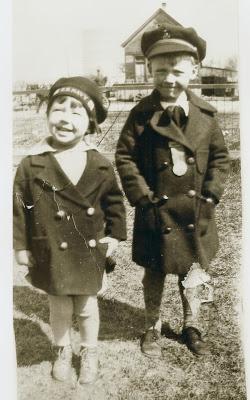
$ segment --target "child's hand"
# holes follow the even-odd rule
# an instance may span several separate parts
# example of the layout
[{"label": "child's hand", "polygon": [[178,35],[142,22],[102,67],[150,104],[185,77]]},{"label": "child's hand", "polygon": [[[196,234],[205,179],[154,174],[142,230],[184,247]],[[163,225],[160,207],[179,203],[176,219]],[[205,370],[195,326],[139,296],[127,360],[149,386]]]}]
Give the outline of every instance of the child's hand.
[{"label": "child's hand", "polygon": [[119,242],[117,239],[107,236],[99,240],[100,243],[104,243],[108,244],[108,248],[107,250],[106,257],[110,257],[113,252],[117,249]]},{"label": "child's hand", "polygon": [[34,265],[34,260],[32,255],[30,251],[28,250],[17,250],[19,251],[15,251],[15,258],[17,262],[19,265],[23,265],[29,267],[33,267]]}]

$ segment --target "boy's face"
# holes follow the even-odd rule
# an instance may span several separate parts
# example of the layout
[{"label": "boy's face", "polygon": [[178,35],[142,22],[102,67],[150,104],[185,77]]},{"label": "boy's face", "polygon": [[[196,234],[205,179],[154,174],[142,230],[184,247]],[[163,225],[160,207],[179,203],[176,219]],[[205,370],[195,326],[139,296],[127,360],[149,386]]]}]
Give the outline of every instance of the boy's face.
[{"label": "boy's face", "polygon": [[194,64],[191,58],[187,57],[171,57],[166,54],[158,55],[152,58],[149,63],[149,68],[153,78],[155,88],[159,91],[163,99],[167,101],[175,101],[179,96],[182,91],[186,89],[190,81],[194,79],[197,75],[198,70],[198,66]]},{"label": "boy's face", "polygon": [[67,95],[63,96],[57,96],[53,102],[50,109],[48,116],[48,124],[49,130],[54,139],[58,144],[68,146],[77,144],[83,137],[89,125],[89,117],[87,112],[82,103],[73,97]]}]

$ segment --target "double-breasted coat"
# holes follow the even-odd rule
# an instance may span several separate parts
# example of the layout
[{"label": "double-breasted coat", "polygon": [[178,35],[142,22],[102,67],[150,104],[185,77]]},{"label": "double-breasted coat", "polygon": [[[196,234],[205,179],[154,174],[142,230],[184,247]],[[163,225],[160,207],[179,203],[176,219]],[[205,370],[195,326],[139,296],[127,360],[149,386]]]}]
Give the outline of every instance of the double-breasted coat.
[{"label": "double-breasted coat", "polygon": [[31,251],[35,261],[34,267],[30,268],[31,281],[33,285],[51,294],[59,295],[82,294],[87,295],[96,294],[101,287],[106,257],[107,244],[99,244],[99,239],[105,236],[110,236],[119,240],[126,240],[125,212],[122,195],[117,183],[112,166],[102,155],[95,150],[88,150],[86,167],[80,180],[77,185],[73,185],[60,167],[51,152],[28,156],[21,162],[17,170],[14,187],[14,249],[19,250],[25,249]]},{"label": "double-breasted coat", "polygon": [[[229,159],[223,136],[215,115],[216,110],[210,105],[188,90],[187,95],[189,102],[189,114],[184,131],[171,120],[167,126],[159,126],[159,118],[163,112],[158,91],[154,90],[151,94],[140,101],[132,110],[123,128],[118,141],[116,153],[116,163],[125,193],[131,205],[136,206],[133,237],[132,258],[138,264],[145,267],[158,268],[167,273],[186,274],[193,262],[199,262],[205,270],[218,249],[218,238],[214,216],[215,204],[219,202],[224,189],[226,177],[229,169]],[[181,146],[184,151],[187,170],[183,176],[177,176],[173,171],[173,163],[170,145],[171,141]],[[210,197],[214,198],[214,203],[205,200]]]}]

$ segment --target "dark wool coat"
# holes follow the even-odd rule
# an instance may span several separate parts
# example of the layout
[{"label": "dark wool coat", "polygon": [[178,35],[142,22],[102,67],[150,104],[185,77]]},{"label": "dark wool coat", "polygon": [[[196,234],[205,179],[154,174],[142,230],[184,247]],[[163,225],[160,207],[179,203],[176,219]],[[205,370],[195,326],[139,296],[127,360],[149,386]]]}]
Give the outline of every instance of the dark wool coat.
[{"label": "dark wool coat", "polygon": [[[71,183],[58,164],[52,153],[29,156],[24,159],[19,166],[16,174],[14,188],[14,246],[16,250],[26,249],[31,251],[35,261],[35,266],[30,269],[32,284],[50,294],[59,295],[77,294],[90,295],[96,294],[101,287],[106,257],[107,244],[102,244],[97,241],[107,235],[120,240],[126,240],[125,212],[122,195],[117,183],[112,166],[104,157],[94,150],[88,150],[87,155],[87,164],[81,179],[76,186]],[[58,210],[63,211],[63,215],[58,214]]]},{"label": "dark wool coat", "polygon": [[[158,126],[159,117],[163,111],[161,105],[158,91],[154,90],[151,95],[144,98],[132,109],[119,138],[116,154],[116,162],[124,190],[132,206],[136,206],[134,228],[132,256],[135,262],[145,267],[160,268],[167,273],[186,274],[193,262],[200,262],[204,269],[208,268],[208,263],[216,253],[218,246],[218,239],[214,216],[214,204],[206,202],[206,197],[212,197],[217,204],[223,192],[229,167],[229,160],[222,133],[215,116],[216,109],[187,90],[189,102],[189,114],[184,133],[172,120],[168,126]],[[188,168],[186,173],[182,176],[176,176],[172,170],[172,159],[168,141],[173,141],[184,146],[186,161]],[[161,199],[165,194],[169,199],[159,206],[154,205],[157,199]]]}]

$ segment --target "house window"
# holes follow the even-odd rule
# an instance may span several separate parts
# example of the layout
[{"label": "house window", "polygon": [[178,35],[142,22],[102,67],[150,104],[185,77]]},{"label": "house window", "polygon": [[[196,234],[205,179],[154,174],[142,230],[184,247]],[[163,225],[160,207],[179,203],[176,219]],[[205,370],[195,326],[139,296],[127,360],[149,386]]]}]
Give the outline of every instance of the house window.
[{"label": "house window", "polygon": [[134,56],[132,55],[126,55],[125,60],[126,63],[133,63],[134,61]]}]

